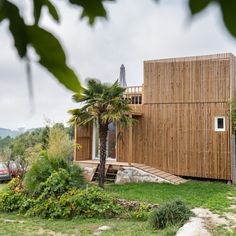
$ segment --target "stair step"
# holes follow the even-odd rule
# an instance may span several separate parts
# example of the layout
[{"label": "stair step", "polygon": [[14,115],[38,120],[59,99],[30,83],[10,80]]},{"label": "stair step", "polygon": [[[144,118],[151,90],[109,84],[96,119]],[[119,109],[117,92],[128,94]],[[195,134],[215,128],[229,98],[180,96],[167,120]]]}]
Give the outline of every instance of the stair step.
[{"label": "stair step", "polygon": [[[116,176],[118,171],[117,169],[113,169],[112,166],[113,165],[106,164],[105,169],[105,181],[110,182],[115,182]],[[93,176],[92,182],[93,181],[97,181],[99,178],[99,172],[100,166],[99,163]]]}]

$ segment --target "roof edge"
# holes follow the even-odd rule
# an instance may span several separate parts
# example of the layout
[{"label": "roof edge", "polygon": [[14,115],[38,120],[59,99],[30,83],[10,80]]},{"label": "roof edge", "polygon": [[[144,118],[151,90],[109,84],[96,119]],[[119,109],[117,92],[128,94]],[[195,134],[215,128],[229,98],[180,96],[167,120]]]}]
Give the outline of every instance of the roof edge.
[{"label": "roof edge", "polygon": [[148,63],[163,62],[176,62],[193,61],[205,60],[214,59],[225,59],[236,58],[233,53],[221,53],[219,54],[204,55],[196,56],[179,57],[173,58],[168,58],[158,59],[148,60],[144,60],[144,63]]}]

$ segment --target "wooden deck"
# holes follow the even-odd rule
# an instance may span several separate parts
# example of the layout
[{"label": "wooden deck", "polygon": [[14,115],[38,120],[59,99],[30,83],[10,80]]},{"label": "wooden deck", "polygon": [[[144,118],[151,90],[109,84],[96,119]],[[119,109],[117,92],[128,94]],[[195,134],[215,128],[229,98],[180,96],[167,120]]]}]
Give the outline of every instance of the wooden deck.
[{"label": "wooden deck", "polygon": [[[134,167],[143,171],[149,173],[153,175],[161,178],[173,184],[179,184],[184,183],[188,180],[186,180],[178,176],[160,170],[156,168],[151,167],[143,164],[133,163],[130,164],[126,162],[119,162],[111,160],[107,160],[106,162],[106,166],[109,166],[117,170],[118,170],[122,167]],[[91,172],[91,176],[87,176],[87,180],[92,181],[93,178],[97,169],[99,162],[99,160],[86,160],[84,161],[75,161],[75,163],[80,165],[83,169],[83,167],[88,167],[93,168],[93,171]]]},{"label": "wooden deck", "polygon": [[149,173],[156,176],[168,181],[173,184],[178,184],[185,183],[187,180],[175,175],[160,170],[143,164],[132,163],[132,166],[136,168]]},{"label": "wooden deck", "polygon": [[[84,160],[82,161],[74,161],[74,163],[77,163],[81,165],[81,166],[88,165],[95,165],[100,163],[100,161],[98,160]],[[118,162],[114,160],[107,160],[106,163],[108,165],[121,166],[121,167],[125,166],[129,166],[128,162]]]}]

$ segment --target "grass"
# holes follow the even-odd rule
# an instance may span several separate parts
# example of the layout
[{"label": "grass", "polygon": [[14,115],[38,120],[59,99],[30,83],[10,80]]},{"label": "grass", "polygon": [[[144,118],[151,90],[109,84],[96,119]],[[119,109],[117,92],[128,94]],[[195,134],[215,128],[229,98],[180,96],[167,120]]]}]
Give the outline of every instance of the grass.
[{"label": "grass", "polygon": [[112,185],[108,187],[108,191],[113,193],[120,198],[123,198],[131,200],[137,200],[144,201],[152,203],[162,203],[170,200],[177,199],[181,199],[185,201],[191,208],[196,207],[203,207],[208,208],[213,211],[218,213],[225,212],[231,203],[227,196],[236,196],[236,187],[234,186],[219,182],[195,181],[188,181],[187,183],[179,185],[166,184],[146,183],[133,184],[117,185]]},{"label": "grass", "polygon": [[[79,236],[86,236],[93,235],[97,228],[104,225],[107,225],[111,227],[111,229],[102,233],[101,236],[139,236],[154,235],[167,236],[174,236],[178,228],[172,226],[158,232],[150,228],[146,222],[129,219],[98,219],[94,218],[90,219],[86,219],[78,218],[70,220],[51,220],[34,217],[29,217],[22,215],[14,213],[0,213],[0,236],[27,236],[42,235],[47,236],[51,235],[58,236],[74,235]],[[7,184],[0,184],[0,190]]]},{"label": "grass", "polygon": [[[63,236],[68,235],[82,235],[84,236],[93,235],[97,228],[103,225],[107,225],[111,227],[111,229],[102,233],[101,236],[144,236],[148,235],[173,236],[178,229],[178,226],[167,227],[165,230],[159,231],[154,231],[149,227],[146,222],[129,219],[83,219],[79,218],[71,220],[50,220],[33,217],[29,218],[21,215],[0,213],[0,235],[22,236],[47,235]],[[236,187],[217,182],[195,181],[191,181],[180,185],[147,183],[116,185],[112,185],[106,186],[106,190],[118,197],[133,200],[138,200],[153,203],[161,203],[178,198],[185,200],[190,207],[206,207],[213,211],[221,212],[225,212],[230,205],[230,201],[227,196],[236,196]],[[6,219],[20,221],[24,221],[24,223],[19,223],[15,222],[9,223],[5,222]],[[0,184],[0,192],[4,185],[5,184]]]},{"label": "grass", "polygon": [[[176,227],[170,227],[164,230],[158,232],[153,230],[148,227],[146,222],[139,222],[135,220],[109,219],[81,219],[79,218],[71,220],[49,220],[37,218],[36,217],[30,218],[24,216],[13,214],[6,214],[0,213],[0,235],[8,236],[24,236],[45,235],[43,236],[52,235],[58,235],[62,236],[67,235],[86,236],[93,235],[97,228],[103,225],[107,225],[111,227],[111,229],[102,233],[101,236],[153,236],[151,235],[169,236],[174,235],[177,229]],[[6,223],[5,220],[9,220],[20,221],[18,222],[12,222]],[[21,220],[24,223],[20,223]]]}]

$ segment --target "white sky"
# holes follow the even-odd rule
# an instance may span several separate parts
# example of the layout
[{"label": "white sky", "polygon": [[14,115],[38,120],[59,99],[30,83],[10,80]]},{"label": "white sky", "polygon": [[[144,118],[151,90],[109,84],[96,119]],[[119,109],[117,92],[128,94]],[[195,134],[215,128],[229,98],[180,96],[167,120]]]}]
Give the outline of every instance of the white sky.
[{"label": "white sky", "polygon": [[[59,10],[61,17],[61,24],[57,25],[45,14],[41,22],[43,26],[53,31],[60,39],[67,53],[69,64],[73,67],[80,77],[81,81],[88,77],[97,78],[105,82],[112,82],[118,78],[120,65],[125,64],[128,85],[140,85],[143,81],[143,61],[149,59],[184,56],[211,54],[225,52],[233,52],[236,56],[236,39],[233,39],[225,29],[223,25],[218,7],[214,5],[199,15],[191,19],[186,0],[163,0],[156,3],[151,0],[120,0],[115,3],[106,3],[109,14],[109,21],[99,20],[92,29],[86,22],[79,20],[79,9],[54,0]],[[34,113],[30,113],[30,106],[26,80],[25,65],[18,57],[9,34],[7,32],[7,23],[0,24],[0,127],[15,129],[19,127],[29,128],[43,126],[47,117],[56,122],[66,122],[69,117],[67,110],[77,106],[71,100],[72,93],[60,85],[46,71],[36,64],[33,66],[34,104]],[[25,15],[29,14],[29,8],[25,7]]]}]

